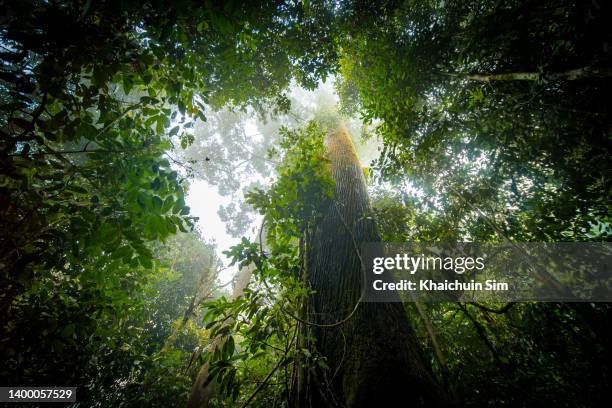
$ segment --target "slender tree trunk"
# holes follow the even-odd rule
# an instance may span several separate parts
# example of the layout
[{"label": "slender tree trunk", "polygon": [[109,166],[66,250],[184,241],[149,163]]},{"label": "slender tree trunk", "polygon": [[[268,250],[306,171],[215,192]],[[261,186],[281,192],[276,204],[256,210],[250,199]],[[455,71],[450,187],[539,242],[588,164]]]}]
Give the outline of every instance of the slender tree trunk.
[{"label": "slender tree trunk", "polygon": [[[187,408],[207,408],[209,405],[209,401],[212,395],[214,382],[209,377],[209,365],[207,361],[200,369],[193,385],[191,394],[187,404]],[[240,270],[238,278],[231,297],[233,300],[243,295],[245,289],[250,281],[252,273],[255,267],[252,263]],[[213,339],[208,348],[210,352],[214,351],[217,347],[222,347],[227,337],[219,335]],[[233,325],[233,318],[229,318],[225,325]]]},{"label": "slender tree trunk", "polygon": [[209,279],[212,274],[213,266],[213,261],[211,260],[210,264],[205,267],[202,272],[198,281],[196,288],[188,306],[184,313],[183,317],[180,322],[175,328],[170,336],[166,340],[160,352],[167,352],[172,348],[183,331],[184,327],[195,312],[196,309],[200,302],[207,298],[213,290],[201,297],[202,290],[205,285],[207,279]]},{"label": "slender tree trunk", "polygon": [[[361,243],[380,241],[373,221],[367,217],[371,209],[363,173],[352,142],[345,127],[341,127],[327,137],[326,145],[332,173],[336,183],[334,200],[330,202],[325,214],[313,231],[307,244],[307,273],[310,287],[317,292],[309,298],[307,319],[318,325],[309,325],[305,331],[314,341],[313,347],[325,357],[329,369],[311,369],[307,377],[298,388],[297,400],[302,407],[340,406],[350,408],[398,406],[402,400],[411,406],[440,406],[446,401],[419,346],[404,309],[402,303],[361,303],[355,308],[360,299],[364,271],[359,252]],[[346,322],[330,327],[320,327],[344,320],[350,316]]]},{"label": "slender tree trunk", "polygon": [[446,360],[440,346],[439,345],[436,333],[430,318],[429,317],[421,302],[415,301],[414,302],[415,307],[425,327],[437,360],[439,364],[440,370],[442,377],[443,383],[447,388],[451,386],[450,378],[450,374]]}]

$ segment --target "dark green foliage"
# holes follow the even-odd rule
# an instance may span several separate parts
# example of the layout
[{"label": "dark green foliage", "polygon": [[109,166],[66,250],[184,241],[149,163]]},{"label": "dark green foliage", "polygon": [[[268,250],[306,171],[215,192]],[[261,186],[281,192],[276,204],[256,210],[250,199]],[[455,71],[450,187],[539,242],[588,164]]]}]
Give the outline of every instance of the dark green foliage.
[{"label": "dark green foliage", "polygon": [[[458,399],[468,406],[564,406],[599,406],[606,400],[605,391],[609,387],[605,379],[609,372],[607,345],[593,335],[591,328],[578,318],[572,308],[561,304],[543,304],[518,304],[499,314],[468,304],[464,305],[465,311],[457,305],[441,304],[427,304],[427,312],[430,316],[446,359],[450,383]],[[433,364],[440,372],[441,368],[431,348],[431,342],[416,312],[411,307],[408,312],[413,316],[425,347]],[[597,319],[609,320],[609,306],[597,307]],[[494,310],[498,310],[505,305],[488,305]],[[478,332],[477,325],[483,330]]]},{"label": "dark green foliage", "polygon": [[[148,348],[137,334],[145,320],[139,320],[128,328],[126,319],[142,316],[144,297],[138,294],[149,285],[158,266],[151,244],[191,228],[192,222],[184,202],[185,181],[170,165],[166,153],[173,145],[187,146],[193,139],[191,131],[195,120],[205,120],[204,103],[216,106],[272,103],[293,77],[309,88],[325,75],[335,54],[325,39],[327,27],[322,10],[305,11],[300,5],[261,1],[256,4],[200,2],[3,1],[0,23],[1,58],[0,155],[0,310],[3,316],[0,346],[3,363],[1,383],[18,385],[51,384],[103,386],[86,375],[91,360],[112,370],[113,383],[133,372],[135,355]],[[140,351],[116,358],[117,349],[124,340]],[[155,315],[150,318],[167,331],[168,320]],[[159,332],[158,341],[168,333]]]},{"label": "dark green foliage", "polygon": [[[360,115],[382,139],[381,155],[370,171],[374,218],[383,241],[500,242],[609,241],[611,236],[612,32],[612,2],[547,0],[223,2],[203,1],[8,1],[0,4],[0,385],[77,385],[82,406],[183,406],[199,366],[206,360],[218,385],[215,406],[290,406],[295,372],[300,364],[310,372],[329,373],[328,361],[297,338],[296,320],[302,316],[301,301],[314,294],[304,286],[304,235],[318,220],[334,189],[322,143],[326,123],[309,123],[299,129],[282,129],[280,146],[272,146],[284,160],[274,170],[268,156],[243,168],[277,176],[269,190],[253,189],[246,201],[264,216],[267,235],[263,242],[244,240],[227,254],[243,266],[255,265],[254,279],[243,297],[230,302],[214,289],[216,262],[213,251],[196,236],[185,200],[188,184],[185,161],[222,158],[221,169],[205,173],[227,195],[242,187],[231,170],[270,147],[268,138],[256,149],[247,149],[250,142],[232,116],[250,112],[274,116],[290,109],[286,91],[292,82],[309,89],[334,73],[342,115]],[[596,406],[605,404],[611,370],[611,310],[607,304],[436,304],[405,308],[436,373],[462,406]],[[188,149],[209,108],[233,110],[210,127],[225,134],[220,148],[214,139]],[[215,353],[200,352],[219,333],[228,339]],[[436,354],[428,320],[441,347]],[[224,218],[234,218],[239,209],[228,207]]]},{"label": "dark green foliage", "polygon": [[[463,305],[441,303],[422,305],[433,327],[445,361],[441,362],[436,355],[422,316],[413,305],[406,306],[429,357],[439,376],[446,380],[458,399],[469,406],[481,406],[491,404],[502,406],[532,405],[545,406],[596,406],[605,400],[604,390],[609,389],[610,349],[607,345],[611,335],[608,323],[611,317],[609,304],[564,304],[542,303]],[[381,192],[375,195],[374,212],[383,240],[389,242],[408,242],[412,241],[435,242],[462,241],[468,237],[478,243],[503,238],[496,234],[492,236],[488,228],[492,221],[485,215],[467,228],[460,217],[474,208],[462,201],[463,211],[445,211],[448,207],[436,209],[421,197],[408,194],[401,195]],[[606,238],[606,233],[601,230],[593,230],[590,239]]]},{"label": "dark green foliage", "polygon": [[[610,106],[608,99],[612,82],[610,76],[559,77],[554,74],[584,67],[608,69],[612,64],[610,31],[604,27],[612,14],[609,5],[583,2],[476,1],[442,3],[409,1],[381,3],[363,11],[356,3],[347,3],[352,16],[346,20],[346,30],[352,34],[343,44],[342,70],[345,77],[340,88],[345,90],[347,104],[354,105],[357,92],[360,110],[365,120],[382,119],[378,129],[385,143],[377,168],[383,180],[406,178],[444,205],[446,213],[463,217],[463,223],[476,223],[472,216],[467,220],[466,202],[472,203],[497,221],[497,228],[519,241],[589,240],[586,234],[592,225],[609,222],[610,208]],[[541,72],[540,80],[483,80],[480,75]],[[481,225],[473,227],[496,235],[491,226]]]},{"label": "dark green foliage", "polygon": [[[206,337],[205,330],[191,321],[181,327],[180,323],[187,313],[196,313],[190,307],[194,298],[198,303],[215,295],[212,283],[216,277],[214,267],[216,259],[212,248],[204,244],[195,233],[175,235],[167,244],[157,246],[154,253],[160,260],[160,265],[142,286],[131,294],[131,298],[121,311],[98,320],[94,339],[99,341],[91,342],[92,354],[86,368],[87,387],[82,389],[79,400],[86,404],[98,403],[103,406],[167,406],[180,407],[184,406],[192,381],[193,372],[197,367],[188,368],[194,357],[194,351]],[[173,333],[178,330],[173,343],[166,346]],[[199,283],[202,278],[206,284],[201,287]]]}]

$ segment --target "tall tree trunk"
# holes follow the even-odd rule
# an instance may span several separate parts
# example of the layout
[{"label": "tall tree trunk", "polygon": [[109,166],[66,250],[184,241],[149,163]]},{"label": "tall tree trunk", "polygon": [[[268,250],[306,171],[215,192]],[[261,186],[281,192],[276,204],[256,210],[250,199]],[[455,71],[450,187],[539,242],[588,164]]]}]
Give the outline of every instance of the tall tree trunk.
[{"label": "tall tree trunk", "polygon": [[[419,346],[402,303],[361,303],[361,287],[365,270],[359,252],[361,243],[380,241],[374,222],[368,217],[371,208],[362,169],[352,142],[346,128],[342,125],[326,139],[327,155],[331,162],[331,171],[336,182],[335,195],[322,218],[311,233],[307,243],[307,271],[309,284],[316,293],[308,299],[306,319],[315,323],[304,327],[302,334],[314,339],[314,348],[326,358],[329,369],[311,369],[302,381],[296,385],[298,406],[340,406],[349,408],[398,406],[398,402],[403,400],[411,406],[440,406],[446,401]],[[333,324],[345,320],[342,324]]]}]

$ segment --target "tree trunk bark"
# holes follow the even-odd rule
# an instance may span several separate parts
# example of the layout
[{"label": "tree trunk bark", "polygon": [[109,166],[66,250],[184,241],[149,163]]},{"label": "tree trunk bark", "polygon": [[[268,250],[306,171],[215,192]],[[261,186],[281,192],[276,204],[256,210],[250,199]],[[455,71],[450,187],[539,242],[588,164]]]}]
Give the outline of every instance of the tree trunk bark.
[{"label": "tree trunk bark", "polygon": [[[212,395],[214,382],[209,377],[209,363],[205,362],[201,367],[194,383],[192,387],[192,391],[187,404],[187,408],[207,408],[209,405],[209,401]],[[240,270],[238,278],[233,290],[231,300],[233,300],[243,295],[246,288],[251,279],[252,273],[255,267],[252,263]],[[208,347],[208,351],[212,352],[217,348],[222,347],[226,340],[226,336],[219,336],[214,338]],[[229,318],[226,325],[233,324],[233,318]]]},{"label": "tree trunk bark", "polygon": [[195,312],[200,303],[209,296],[214,288],[207,294],[198,299],[206,282],[206,279],[212,275],[213,266],[214,262],[211,260],[210,264],[203,269],[197,284],[196,288],[188,306],[183,315],[183,317],[178,325],[174,329],[171,335],[166,340],[160,352],[163,353],[168,352],[174,345],[179,336],[182,334],[184,328]]},{"label": "tree trunk bark", "polygon": [[[429,363],[425,360],[402,303],[360,303],[363,278],[365,271],[359,252],[361,243],[380,241],[374,222],[369,216],[371,208],[362,169],[353,144],[345,127],[341,126],[326,139],[327,156],[331,163],[331,171],[336,183],[334,196],[322,218],[311,233],[307,243],[307,269],[308,281],[315,294],[308,299],[306,320],[316,323],[303,328],[302,334],[314,340],[312,346],[325,357],[328,369],[311,369],[298,388],[297,400],[300,406],[340,406],[350,408],[396,406],[403,400],[411,406],[439,406],[448,402],[435,380]],[[349,320],[333,327],[319,327],[343,321],[349,316]]]}]

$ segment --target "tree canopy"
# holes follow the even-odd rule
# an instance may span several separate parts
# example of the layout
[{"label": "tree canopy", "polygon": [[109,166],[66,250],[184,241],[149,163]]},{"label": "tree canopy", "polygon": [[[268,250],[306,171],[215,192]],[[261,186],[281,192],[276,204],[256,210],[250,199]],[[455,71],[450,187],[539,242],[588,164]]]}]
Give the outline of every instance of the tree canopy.
[{"label": "tree canopy", "polygon": [[[376,385],[374,374],[393,374],[394,380],[415,382],[414,405],[601,406],[610,387],[611,307],[606,303],[411,303],[377,307],[362,302],[359,245],[371,239],[387,242],[609,242],[611,238],[612,42],[612,4],[601,1],[542,0],[390,1],[140,1],[0,1],[0,342],[0,386],[77,386],[79,404],[99,407],[186,406],[203,366],[214,393],[199,406],[236,407],[361,406],[374,398],[365,384]],[[223,255],[209,239],[208,219],[193,217],[185,201],[195,180],[203,180],[231,201],[219,214],[238,243]],[[329,141],[341,122],[347,124],[358,153],[377,145],[377,159],[370,163],[351,161],[352,181],[343,185]],[[252,272],[245,287],[234,293],[220,275],[229,267]],[[384,333],[388,339],[372,345],[373,333]],[[396,318],[375,320],[382,312]],[[248,238],[249,226],[261,232]]]}]

